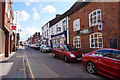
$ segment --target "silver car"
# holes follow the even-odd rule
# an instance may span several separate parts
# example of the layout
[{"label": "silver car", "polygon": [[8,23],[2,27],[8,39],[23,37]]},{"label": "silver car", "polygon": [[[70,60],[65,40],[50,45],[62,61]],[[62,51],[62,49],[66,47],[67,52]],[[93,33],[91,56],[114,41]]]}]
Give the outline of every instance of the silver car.
[{"label": "silver car", "polygon": [[41,45],[40,47],[40,51],[44,53],[47,52],[51,52],[52,50],[52,48],[46,45]]}]

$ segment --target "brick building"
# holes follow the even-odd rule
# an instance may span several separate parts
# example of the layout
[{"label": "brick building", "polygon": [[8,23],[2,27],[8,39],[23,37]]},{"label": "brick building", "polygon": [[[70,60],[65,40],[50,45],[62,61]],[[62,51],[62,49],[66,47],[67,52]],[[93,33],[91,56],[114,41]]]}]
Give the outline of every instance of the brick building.
[{"label": "brick building", "polygon": [[37,32],[33,35],[32,44],[39,44],[40,40],[40,32]]},{"label": "brick building", "polygon": [[40,32],[36,32],[35,34],[26,40],[26,44],[40,44],[41,40],[41,37]]},{"label": "brick building", "polygon": [[120,2],[77,2],[69,9],[69,13],[68,15],[69,19],[68,24],[69,22],[69,44],[73,44],[74,45],[80,50],[84,52],[92,51],[99,48],[115,48],[120,49]]},{"label": "brick building", "polygon": [[11,28],[10,27],[12,22],[13,24],[13,19],[14,19],[13,15],[12,6],[13,1],[11,0],[5,0],[4,2],[0,1],[0,60],[1,60],[5,57],[9,57],[9,53],[13,52],[12,51],[13,45],[13,36]]}]

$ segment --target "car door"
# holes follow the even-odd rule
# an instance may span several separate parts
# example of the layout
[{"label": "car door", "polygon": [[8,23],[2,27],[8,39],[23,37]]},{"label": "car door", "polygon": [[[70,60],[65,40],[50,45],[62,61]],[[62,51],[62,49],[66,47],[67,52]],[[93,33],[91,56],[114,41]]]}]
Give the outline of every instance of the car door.
[{"label": "car door", "polygon": [[65,50],[63,46],[61,44],[60,46],[60,57],[63,58],[64,58],[65,52]]},{"label": "car door", "polygon": [[60,45],[58,43],[55,48],[55,53],[59,58],[60,56],[60,51],[59,48],[60,50]]},{"label": "car door", "polygon": [[112,51],[113,50],[102,50],[98,51],[95,58],[94,58],[96,62],[98,71],[103,72],[101,73],[108,74],[106,75],[112,74],[113,70],[113,66],[114,66],[111,59],[110,58]]},{"label": "car door", "polygon": [[120,51],[116,50],[113,50],[113,52],[112,59],[113,57],[112,62],[114,66],[113,67],[113,75],[118,76],[120,80]]}]

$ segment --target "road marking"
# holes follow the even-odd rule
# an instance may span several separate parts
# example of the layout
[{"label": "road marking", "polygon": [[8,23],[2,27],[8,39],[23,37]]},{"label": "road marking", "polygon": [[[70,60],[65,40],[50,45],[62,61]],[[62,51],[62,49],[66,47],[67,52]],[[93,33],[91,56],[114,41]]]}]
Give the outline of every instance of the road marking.
[{"label": "road marking", "polygon": [[19,69],[22,70],[26,70],[24,69]]},{"label": "road marking", "polygon": [[71,65],[67,63],[66,63],[66,65]]},{"label": "road marking", "polygon": [[95,78],[99,78],[91,74],[89,75]]},{"label": "road marking", "polygon": [[22,56],[15,56],[18,57],[24,57]]},{"label": "road marking", "polygon": [[29,61],[27,56],[24,52],[23,50],[23,52],[27,60],[28,67],[30,71],[32,79],[35,80],[35,78],[33,74],[32,69],[31,69]]},{"label": "road marking", "polygon": [[78,68],[74,68],[80,71],[82,71],[82,70]]}]

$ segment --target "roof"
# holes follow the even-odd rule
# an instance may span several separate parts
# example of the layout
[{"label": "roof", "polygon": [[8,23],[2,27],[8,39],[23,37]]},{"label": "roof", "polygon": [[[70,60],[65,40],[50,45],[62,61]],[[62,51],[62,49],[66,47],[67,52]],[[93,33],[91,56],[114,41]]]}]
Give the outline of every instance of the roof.
[{"label": "roof", "polygon": [[64,18],[68,16],[79,9],[80,8],[87,4],[89,2],[76,2],[72,7],[59,17],[54,19],[50,21],[50,28],[52,26]]}]

